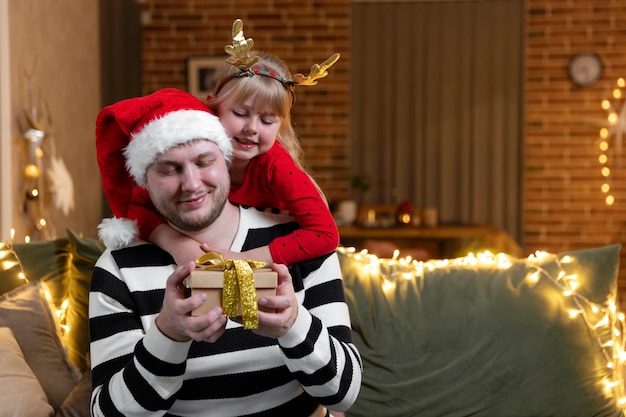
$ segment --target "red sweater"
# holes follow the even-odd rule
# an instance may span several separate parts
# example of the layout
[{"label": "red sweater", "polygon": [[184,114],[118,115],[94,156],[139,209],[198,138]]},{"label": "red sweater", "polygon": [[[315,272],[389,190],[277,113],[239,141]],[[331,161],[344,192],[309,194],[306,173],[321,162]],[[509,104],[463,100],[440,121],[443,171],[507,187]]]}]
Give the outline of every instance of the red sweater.
[{"label": "red sweater", "polygon": [[[286,236],[275,239],[268,246],[274,262],[288,265],[323,255],[335,250],[340,241],[336,224],[325,201],[307,173],[298,168],[288,153],[278,141],[269,151],[252,159],[247,167],[244,182],[239,185],[231,185],[229,198],[231,202],[245,206],[272,208],[289,211],[301,228]],[[146,240],[155,227],[164,222],[152,204],[147,190],[141,187],[135,187],[128,218],[137,220],[141,237]]]}]

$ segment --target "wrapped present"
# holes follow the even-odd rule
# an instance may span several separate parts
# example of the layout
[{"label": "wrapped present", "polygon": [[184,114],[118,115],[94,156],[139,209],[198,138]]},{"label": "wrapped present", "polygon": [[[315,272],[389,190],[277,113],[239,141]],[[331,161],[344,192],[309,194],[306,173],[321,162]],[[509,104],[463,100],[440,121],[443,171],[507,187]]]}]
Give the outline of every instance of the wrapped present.
[{"label": "wrapped present", "polygon": [[253,329],[258,328],[258,298],[265,296],[272,296],[276,294],[277,280],[277,273],[268,268],[263,268],[267,263],[260,261],[236,260],[226,260],[219,254],[212,251],[198,258],[196,262],[196,269],[192,271],[187,283],[192,295],[202,293],[206,294],[207,300],[199,307],[193,311],[191,315],[200,315],[210,310],[216,306],[221,305],[225,315],[229,317],[241,317],[245,329]]}]

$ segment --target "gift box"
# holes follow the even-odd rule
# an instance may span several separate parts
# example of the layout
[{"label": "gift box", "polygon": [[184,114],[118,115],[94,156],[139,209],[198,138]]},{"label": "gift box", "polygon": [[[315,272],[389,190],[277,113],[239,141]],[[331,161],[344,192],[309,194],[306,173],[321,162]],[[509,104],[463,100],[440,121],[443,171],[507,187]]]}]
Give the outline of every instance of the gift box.
[{"label": "gift box", "polygon": [[[199,315],[208,311],[217,306],[221,306],[222,302],[224,282],[224,271],[216,271],[210,270],[196,269],[192,271],[187,284],[191,291],[191,295],[205,293],[208,299],[199,307],[192,311],[192,315]],[[264,296],[272,296],[276,295],[277,279],[277,273],[268,268],[260,268],[252,271],[255,285],[257,300]],[[241,300],[238,300],[239,304],[238,311],[240,317],[242,314],[242,309]],[[274,310],[261,307],[259,310],[264,311],[273,312]]]}]

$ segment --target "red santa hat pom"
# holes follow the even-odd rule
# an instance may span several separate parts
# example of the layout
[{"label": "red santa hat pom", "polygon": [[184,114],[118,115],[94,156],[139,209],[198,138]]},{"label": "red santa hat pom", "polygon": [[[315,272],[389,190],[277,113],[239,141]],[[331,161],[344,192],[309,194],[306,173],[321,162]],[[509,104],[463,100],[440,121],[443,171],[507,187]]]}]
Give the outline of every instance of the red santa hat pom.
[{"label": "red santa hat pom", "polygon": [[98,227],[99,236],[107,247],[114,249],[129,245],[137,237],[137,225],[127,218],[134,184],[145,185],[147,168],[153,163],[157,156],[171,148],[198,139],[213,140],[229,162],[232,152],[232,144],[219,120],[204,103],[192,95],[181,90],[168,88],[157,91],[147,96],[124,100],[106,107],[99,113],[96,123],[96,151],[104,191],[115,219],[104,220]]}]

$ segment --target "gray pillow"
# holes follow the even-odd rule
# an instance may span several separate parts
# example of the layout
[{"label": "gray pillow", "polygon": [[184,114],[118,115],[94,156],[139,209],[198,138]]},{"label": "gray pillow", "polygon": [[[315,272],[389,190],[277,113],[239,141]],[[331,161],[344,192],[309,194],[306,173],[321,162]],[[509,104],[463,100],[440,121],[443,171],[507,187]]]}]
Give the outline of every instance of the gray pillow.
[{"label": "gray pillow", "polygon": [[10,328],[0,326],[0,405],[0,417],[26,416],[31,417],[51,417],[54,412],[39,382],[31,369],[25,361],[23,354]]},{"label": "gray pillow", "polygon": [[60,336],[60,330],[53,316],[51,305],[45,295],[45,286],[43,282],[36,281],[20,287],[0,297],[0,327],[7,327],[11,329],[26,361],[37,378],[47,397],[49,402],[55,410],[59,408],[80,378],[80,374],[77,370],[69,361]]}]

